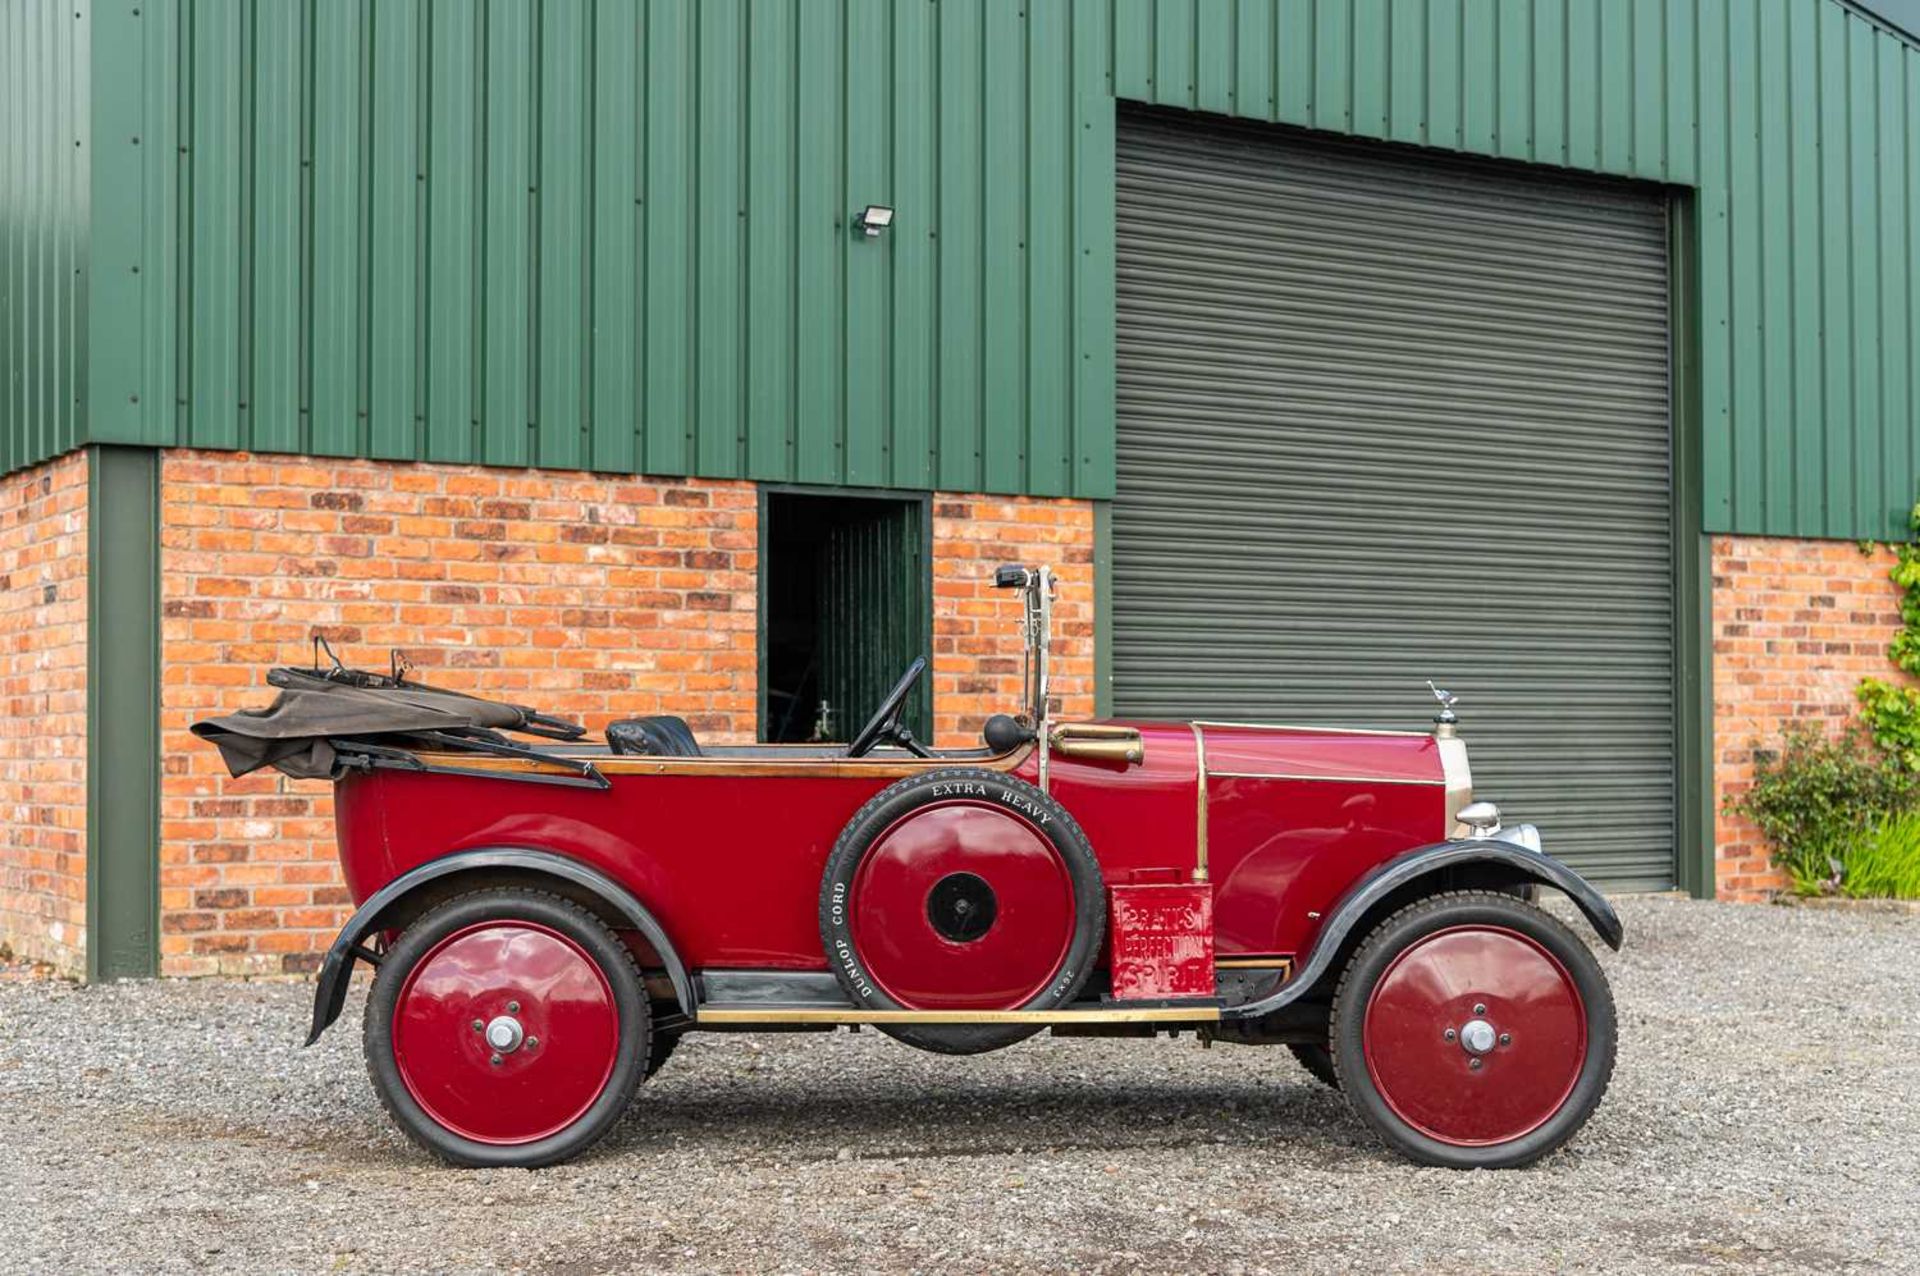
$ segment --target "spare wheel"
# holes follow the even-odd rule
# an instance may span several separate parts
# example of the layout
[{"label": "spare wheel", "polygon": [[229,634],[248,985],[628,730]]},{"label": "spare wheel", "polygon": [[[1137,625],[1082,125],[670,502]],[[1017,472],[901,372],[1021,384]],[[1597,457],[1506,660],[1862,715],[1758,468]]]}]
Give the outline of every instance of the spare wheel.
[{"label": "spare wheel", "polygon": [[[957,767],[902,779],[875,796],[848,822],[828,859],[820,897],[820,925],[827,961],[850,999],[863,1008],[964,1012],[1049,1009],[1068,1003],[1081,991],[1101,951],[1105,928],[1104,888],[1096,857],[1069,813],[1037,788],[1007,774]],[[940,1053],[971,1054],[1000,1048],[1030,1036],[1037,1028],[1003,1025],[887,1025],[879,1029],[908,1044]]]}]

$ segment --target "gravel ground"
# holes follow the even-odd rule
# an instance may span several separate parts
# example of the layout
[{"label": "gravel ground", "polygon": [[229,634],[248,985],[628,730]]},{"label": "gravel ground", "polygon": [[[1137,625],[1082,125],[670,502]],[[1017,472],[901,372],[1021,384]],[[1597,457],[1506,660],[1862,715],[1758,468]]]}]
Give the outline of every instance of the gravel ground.
[{"label": "gravel ground", "polygon": [[1920,916],[1731,906],[1642,897],[1623,901],[1629,947],[1604,959],[1621,1003],[1622,1047],[1611,1095],[1572,1146],[1528,1171],[1462,1173],[1411,1167],[1383,1152],[1344,1107],[1278,1049],[1040,1038],[995,1055],[957,1061],[922,1055],[873,1035],[695,1036],[641,1093],[624,1127],[583,1162],[539,1172],[450,1170],[430,1161],[388,1126],[360,1064],[357,993],[347,1018],[313,1050],[300,1050],[310,991],[288,983],[161,982],[82,989],[47,981],[0,983],[0,1267],[15,1270],[525,1270],[529,1271],[963,1269],[1490,1272],[1920,1270]]}]

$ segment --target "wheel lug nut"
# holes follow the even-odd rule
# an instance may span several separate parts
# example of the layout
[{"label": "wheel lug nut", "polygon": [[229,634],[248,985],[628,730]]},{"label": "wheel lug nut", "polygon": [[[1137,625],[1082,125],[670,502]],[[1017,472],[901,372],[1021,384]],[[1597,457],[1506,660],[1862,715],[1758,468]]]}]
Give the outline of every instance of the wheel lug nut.
[{"label": "wheel lug nut", "polygon": [[1477,1003],[1473,1008],[1473,1012],[1476,1017],[1483,1016],[1487,1013],[1487,1007],[1482,1003]]},{"label": "wheel lug nut", "polygon": [[1443,1036],[1444,1040],[1451,1042],[1455,1040],[1457,1036],[1456,1030],[1450,1027],[1444,1031]]},{"label": "wheel lug nut", "polygon": [[540,1043],[539,1038],[535,1037],[528,1037],[525,1042],[525,1047],[529,1049],[537,1049]]},{"label": "wheel lug nut", "polygon": [[1479,1057],[1470,1058],[1469,1065],[1471,1070],[1477,1070],[1481,1069],[1483,1062]]},{"label": "wheel lug nut", "polygon": [[[499,1067],[503,1062],[503,1056],[495,1052],[490,1059],[491,1066]],[[1477,1059],[1474,1064],[1477,1066]]]},{"label": "wheel lug nut", "polygon": [[516,1014],[520,1012],[520,1002],[516,1001],[509,1001],[507,1005],[507,1012],[510,1014]]},{"label": "wheel lug nut", "polygon": [[1499,1044],[1503,1046],[1510,1045],[1512,1039],[1510,1033],[1501,1033],[1499,1037]]},{"label": "wheel lug nut", "polygon": [[483,1031],[484,1025],[482,1021],[478,1019],[472,1020],[472,1028],[475,1032],[479,1032]]}]

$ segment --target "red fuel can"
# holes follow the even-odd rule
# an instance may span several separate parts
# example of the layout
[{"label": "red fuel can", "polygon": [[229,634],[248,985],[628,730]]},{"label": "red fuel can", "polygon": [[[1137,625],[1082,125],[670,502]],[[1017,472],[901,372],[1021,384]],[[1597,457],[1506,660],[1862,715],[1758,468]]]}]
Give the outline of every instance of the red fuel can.
[{"label": "red fuel can", "polygon": [[1118,1000],[1150,1000],[1215,996],[1214,945],[1211,885],[1206,883],[1118,885],[1110,886],[1110,965],[1113,997]]}]

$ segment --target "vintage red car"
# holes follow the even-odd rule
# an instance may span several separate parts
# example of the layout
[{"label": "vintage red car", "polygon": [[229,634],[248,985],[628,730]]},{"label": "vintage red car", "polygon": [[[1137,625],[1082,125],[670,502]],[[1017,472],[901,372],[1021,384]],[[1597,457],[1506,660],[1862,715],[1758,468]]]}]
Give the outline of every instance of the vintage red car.
[{"label": "vintage red car", "polygon": [[601,745],[572,723],[408,680],[332,667],[274,670],[274,706],[197,724],[237,774],[262,766],[335,782],[339,854],[357,907],[320,972],[310,1042],[339,1016],[356,962],[375,967],[363,1028],[372,1081],[396,1123],[419,1143],[457,1164],[538,1166],[573,1156],[604,1135],[685,1032],[873,1027],[909,1045],[960,1056],[1005,1047],[1037,1032],[1124,1037],[1188,1031],[1215,1042],[1288,1046],[1393,1148],[1418,1162],[1453,1167],[1517,1167],[1562,1146],[1594,1111],[1612,1075],[1617,1032],[1610,987],[1590,947],[1532,899],[1542,885],[1564,891],[1607,944],[1619,948],[1623,927],[1605,898],[1472,792],[1466,752],[1445,692],[1432,731],[1355,731],[1217,722],[1061,721],[1049,714],[1047,643],[1053,580],[1048,568],[1003,567],[995,579],[1016,596],[1029,652],[1025,716],[991,718],[978,749],[932,751],[903,728],[901,709],[927,662],[916,660],[850,746],[704,746],[677,717],[616,722]]}]

